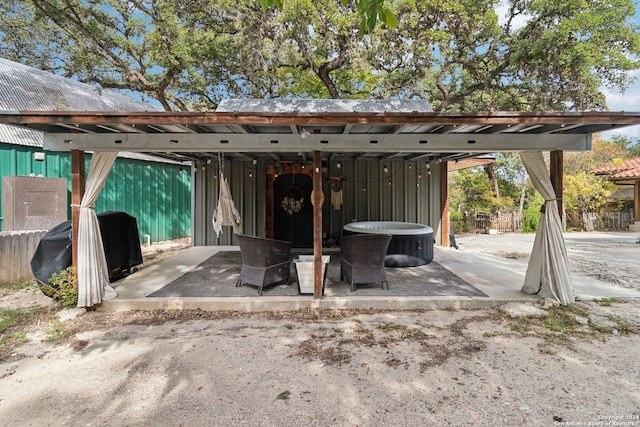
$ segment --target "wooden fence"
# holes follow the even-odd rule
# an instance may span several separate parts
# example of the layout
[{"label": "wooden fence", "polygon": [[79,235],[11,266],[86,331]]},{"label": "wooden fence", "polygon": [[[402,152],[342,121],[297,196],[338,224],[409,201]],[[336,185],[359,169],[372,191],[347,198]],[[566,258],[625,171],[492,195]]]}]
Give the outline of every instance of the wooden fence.
[{"label": "wooden fence", "polygon": [[33,276],[30,265],[31,259],[37,248],[41,238],[45,235],[47,231],[18,231],[0,232],[0,284],[12,283],[21,280],[32,280]]},{"label": "wooden fence", "polygon": [[[500,214],[477,213],[475,214],[468,214],[460,219],[452,219],[451,222],[452,229],[457,233],[488,233],[523,232],[523,215],[518,213]],[[603,231],[628,230],[628,226],[634,223],[633,211],[622,211],[620,212],[604,212],[600,213],[596,212],[589,213],[583,217],[585,231]],[[582,227],[582,225],[568,223],[568,226],[577,227]],[[570,221],[569,216],[567,216],[567,221]]]},{"label": "wooden fence", "polygon": [[502,214],[494,214],[479,213],[475,214],[469,214],[458,220],[452,220],[451,224],[455,232],[474,233],[487,233],[495,231],[500,233],[509,232],[518,232],[522,231],[522,223],[523,215],[518,213]]},{"label": "wooden fence", "polygon": [[582,220],[584,223],[584,229],[587,231],[601,231],[628,230],[629,225],[634,223],[633,211],[629,210],[630,211],[600,213],[590,212],[582,216]]}]

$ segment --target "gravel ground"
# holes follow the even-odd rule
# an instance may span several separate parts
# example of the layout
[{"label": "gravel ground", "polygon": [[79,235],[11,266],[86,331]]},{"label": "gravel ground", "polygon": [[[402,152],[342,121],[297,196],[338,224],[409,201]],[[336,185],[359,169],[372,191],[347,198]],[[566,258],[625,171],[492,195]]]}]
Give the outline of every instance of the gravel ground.
[{"label": "gravel ground", "polygon": [[[620,232],[605,233],[601,232],[591,232],[587,233],[565,233],[564,237],[571,270],[573,274],[591,277],[629,288],[640,289],[640,233]],[[488,253],[508,258],[527,261],[531,252],[535,236],[534,234],[501,234],[497,235],[460,235],[455,237],[460,249],[483,253]]]},{"label": "gravel ground", "polygon": [[[220,312],[180,311],[112,313],[90,312],[62,323],[43,320],[30,325],[21,342],[0,363],[0,425],[15,426],[67,425],[266,426],[308,425],[313,426],[522,425],[627,425],[640,426],[640,304],[627,302],[603,301],[583,303],[567,308],[511,304],[500,309],[440,311],[309,311],[253,314]],[[530,236],[522,235],[499,239],[493,236],[459,236],[460,250],[488,251],[494,244],[504,256],[520,258]],[[27,291],[21,298],[11,296],[0,299],[0,307],[7,306],[8,298],[26,300]],[[576,243],[574,255],[587,257]],[[626,253],[623,241],[619,251]]]}]

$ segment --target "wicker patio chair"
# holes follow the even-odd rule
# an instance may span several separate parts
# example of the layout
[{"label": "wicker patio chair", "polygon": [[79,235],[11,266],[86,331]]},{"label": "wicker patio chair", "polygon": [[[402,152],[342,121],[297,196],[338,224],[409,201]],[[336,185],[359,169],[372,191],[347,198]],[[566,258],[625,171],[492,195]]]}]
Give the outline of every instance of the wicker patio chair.
[{"label": "wicker patio chair", "polygon": [[340,241],[341,279],[346,279],[351,285],[351,291],[355,291],[357,283],[373,283],[382,282],[382,290],[385,284],[389,287],[384,267],[385,257],[392,236],[383,234],[358,234],[342,237]]},{"label": "wicker patio chair", "polygon": [[290,242],[259,237],[240,234],[236,234],[242,257],[242,265],[240,275],[236,283],[236,287],[246,284],[258,287],[258,293],[262,295],[263,286],[266,286],[289,281],[290,273],[290,252],[292,244]]}]

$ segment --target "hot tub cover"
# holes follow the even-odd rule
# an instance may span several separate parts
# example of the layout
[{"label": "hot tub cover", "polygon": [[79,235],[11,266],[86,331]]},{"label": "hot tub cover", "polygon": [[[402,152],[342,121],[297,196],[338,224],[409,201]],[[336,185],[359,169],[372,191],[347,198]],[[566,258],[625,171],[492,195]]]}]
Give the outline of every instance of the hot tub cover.
[{"label": "hot tub cover", "polygon": [[404,235],[416,235],[432,233],[433,231],[432,227],[423,224],[415,223],[392,221],[364,221],[360,222],[353,222],[345,225],[342,229],[353,232],[379,234]]}]

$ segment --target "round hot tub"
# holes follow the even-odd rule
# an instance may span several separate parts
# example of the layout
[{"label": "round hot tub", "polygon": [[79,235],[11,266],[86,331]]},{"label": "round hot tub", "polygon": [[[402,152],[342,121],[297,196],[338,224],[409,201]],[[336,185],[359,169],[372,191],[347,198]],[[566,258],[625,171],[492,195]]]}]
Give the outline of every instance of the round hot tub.
[{"label": "round hot tub", "polygon": [[343,228],[344,235],[361,234],[388,234],[392,236],[385,259],[385,266],[390,267],[410,267],[428,264],[433,260],[433,248],[434,244],[433,235],[433,229],[429,226],[423,224],[403,222],[387,221],[365,221],[346,224]]}]

